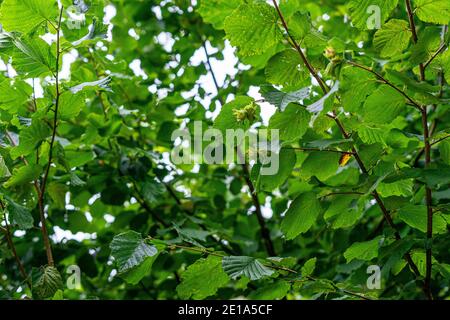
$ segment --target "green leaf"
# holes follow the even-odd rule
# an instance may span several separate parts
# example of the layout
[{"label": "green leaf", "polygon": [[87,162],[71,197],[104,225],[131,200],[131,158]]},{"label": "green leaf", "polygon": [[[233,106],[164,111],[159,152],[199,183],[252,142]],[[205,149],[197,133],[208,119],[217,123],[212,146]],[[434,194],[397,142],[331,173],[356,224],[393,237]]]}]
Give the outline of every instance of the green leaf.
[{"label": "green leaf", "polygon": [[[349,112],[360,112],[360,108],[366,100],[368,96],[372,94],[378,86],[376,78],[370,73],[364,70],[358,68],[352,67],[346,67],[342,69],[340,76],[340,83],[341,81],[340,89],[342,100],[342,104],[345,110]],[[355,90],[356,87],[359,90]]]},{"label": "green leaf", "polygon": [[297,40],[302,47],[306,47],[311,49],[322,48],[326,46],[328,39],[312,25],[311,20],[309,13],[300,12],[296,12],[293,16],[289,18],[287,22],[289,29],[290,34]]},{"label": "green leaf", "polygon": [[20,133],[19,144],[11,150],[10,154],[13,159],[16,159],[21,156],[27,156],[34,152],[41,144],[44,141],[50,136],[51,132],[50,128],[46,122],[35,118],[30,126],[24,129]]},{"label": "green leaf", "polygon": [[69,89],[73,94],[76,94],[82,91],[102,90],[112,92],[112,91],[109,86],[110,82],[111,83],[112,79],[109,75],[108,77],[103,78],[96,81],[89,82],[85,82],[78,85],[74,86]]},{"label": "green leaf", "polygon": [[133,285],[137,285],[144,277],[149,275],[151,271],[153,264],[156,260],[161,252],[164,248],[164,246],[160,244],[155,244],[155,248],[159,251],[155,255],[145,258],[144,261],[137,266],[121,274],[120,277],[124,279],[127,283]]},{"label": "green leaf", "polygon": [[423,21],[426,22],[440,24],[448,24],[450,20],[450,0],[414,0],[415,8],[415,12],[418,18]]},{"label": "green leaf", "polygon": [[155,256],[158,252],[157,248],[146,243],[142,238],[140,234],[134,231],[127,231],[114,237],[110,245],[112,258],[113,256],[117,263],[119,272],[126,272],[138,266],[142,263],[149,257]]},{"label": "green leaf", "polygon": [[243,56],[250,56],[260,54],[277,44],[282,38],[282,34],[277,24],[278,16],[274,8],[265,3],[251,3],[247,4],[243,4],[236,9],[230,16],[226,18],[224,27],[226,34],[232,45],[239,47],[239,53]]},{"label": "green leaf", "polygon": [[0,156],[0,181],[4,181],[8,179],[11,175],[11,174],[7,166],[6,165],[4,160],[2,156]]},{"label": "green leaf", "polygon": [[377,127],[372,127],[368,125],[360,125],[357,130],[359,138],[365,143],[368,144],[380,143],[384,145],[386,145],[386,141],[388,133],[389,133],[386,129]]},{"label": "green leaf", "polygon": [[429,26],[431,27],[426,27],[423,31],[419,33],[419,38],[417,43],[412,47],[411,52],[412,50],[410,61],[413,65],[418,65],[427,61],[433,56],[438,49],[441,43],[440,30],[441,32],[440,26]]},{"label": "green leaf", "polygon": [[398,4],[398,0],[351,0],[349,4],[350,15],[352,20],[353,25],[362,30],[377,27],[375,22],[378,17],[377,16],[378,12],[380,15],[380,23],[384,23],[388,18],[393,10]]},{"label": "green leaf", "polygon": [[198,300],[204,299],[215,294],[219,288],[223,287],[229,282],[229,278],[226,273],[222,269],[222,258],[211,255],[206,258],[202,258],[198,260],[193,264],[188,267],[186,271],[181,274],[181,283],[176,287],[177,292],[181,299],[188,299],[190,298]]},{"label": "green leaf", "polygon": [[71,168],[76,167],[80,167],[88,163],[94,159],[95,155],[90,151],[85,151],[87,152],[81,151],[74,151],[68,150],[66,151],[65,152],[67,161],[68,161]]},{"label": "green leaf", "polygon": [[265,191],[272,191],[281,185],[289,178],[296,163],[296,154],[294,150],[290,149],[282,148],[279,154],[279,168],[278,172],[274,175],[260,175],[260,188]]},{"label": "green leaf", "polygon": [[10,224],[16,226],[20,229],[25,230],[32,228],[34,223],[34,220],[29,209],[25,207],[20,205],[7,196],[8,205],[8,209]]},{"label": "green leaf", "polygon": [[385,24],[382,28],[375,33],[374,40],[374,47],[380,51],[381,57],[391,57],[402,53],[408,47],[411,35],[411,32],[409,28],[409,24],[407,21],[396,19],[392,19]]},{"label": "green leaf", "polygon": [[365,121],[369,123],[384,124],[389,123],[395,119],[407,106],[406,106],[404,97],[399,93],[392,88],[387,86],[381,86],[372,94],[368,97],[364,105],[364,112],[363,117]]},{"label": "green leaf", "polygon": [[340,154],[332,152],[311,152],[303,163],[301,169],[300,173],[301,177],[306,179],[312,176],[316,176],[319,180],[323,181],[327,179],[336,174],[339,164]]},{"label": "green leaf", "polygon": [[84,95],[80,93],[76,94],[71,94],[73,93],[69,91],[65,91],[60,97],[59,104],[59,113],[60,119],[68,121],[73,120],[77,117],[85,103]]},{"label": "green leaf", "polygon": [[52,182],[50,183],[49,183],[47,188],[51,198],[53,201],[56,207],[61,208],[65,208],[66,202],[65,200],[66,194],[69,191],[67,185],[56,182]]},{"label": "green leaf", "polygon": [[31,87],[26,83],[17,79],[13,81],[10,79],[4,79],[0,84],[0,107],[1,109],[10,111],[12,113],[18,113],[19,107],[25,104],[29,99],[31,95],[32,91]]},{"label": "green leaf", "polygon": [[240,4],[242,0],[201,0],[200,5],[197,11],[202,17],[204,22],[212,24],[214,28],[219,29],[223,29],[225,20]]},{"label": "green leaf", "polygon": [[332,88],[323,96],[318,100],[310,105],[308,105],[306,109],[310,112],[313,113],[320,113],[325,109],[326,109],[333,103],[334,97],[334,93],[338,91],[340,85],[339,81],[336,81]]},{"label": "green leaf", "polygon": [[301,106],[290,103],[284,111],[277,111],[271,118],[269,124],[269,129],[276,129],[280,130],[279,135],[281,140],[286,141],[291,141],[299,139],[304,135],[309,127],[309,123],[311,119],[311,114],[307,111]]},{"label": "green leaf", "polygon": [[53,296],[51,300],[57,301],[61,301],[64,300],[64,295],[63,290],[60,289],[59,288]]},{"label": "green leaf", "polygon": [[328,222],[330,222],[333,229],[346,228],[353,226],[358,220],[361,216],[361,212],[359,209],[357,202],[357,197],[350,195],[336,195],[333,199],[330,205],[326,211],[324,215],[324,219]]},{"label": "green leaf", "polygon": [[[227,129],[248,129],[251,124],[248,120],[239,121],[236,115],[236,111],[242,110],[247,106],[251,105],[254,101],[252,98],[244,96],[237,96],[234,100],[224,105],[221,110],[214,122],[214,128],[221,130],[224,134]],[[255,117],[259,115],[259,109],[255,113]]]},{"label": "green leaf", "polygon": [[276,85],[281,85],[287,87],[291,87],[300,85],[303,82],[310,77],[309,72],[304,65],[299,55],[295,50],[291,49],[287,49],[272,57],[269,61],[267,65],[265,70],[266,80],[270,83]]},{"label": "green leaf", "polygon": [[39,38],[36,39],[11,37],[10,40],[14,46],[14,50],[11,52],[14,67],[19,74],[27,76],[29,78],[37,78],[54,72],[56,65],[56,59],[52,52],[51,47],[43,40]]},{"label": "green leaf", "polygon": [[344,256],[348,263],[355,259],[366,261],[369,261],[377,257],[379,252],[379,248],[384,239],[382,236],[379,236],[374,239],[369,241],[363,242],[357,242],[353,244],[344,252]]},{"label": "green leaf", "polygon": [[12,31],[16,31],[25,33],[29,33],[46,20],[53,21],[56,19],[57,11],[56,1],[48,0],[4,0],[0,9],[0,20],[5,30],[12,32]]},{"label": "green leaf", "polygon": [[317,258],[312,258],[305,262],[301,269],[301,273],[302,277],[307,277],[312,275],[314,271],[316,266]]},{"label": "green leaf", "polygon": [[285,281],[276,281],[275,283],[271,283],[262,287],[258,288],[257,290],[253,292],[249,295],[249,299],[254,300],[279,300],[284,298],[289,291],[291,287],[290,283]]},{"label": "green leaf", "polygon": [[100,22],[94,18],[92,23],[89,27],[89,31],[86,35],[72,43],[73,46],[78,46],[82,44],[86,41],[98,39],[105,39],[107,38],[108,30],[108,25],[104,24]]},{"label": "green leaf", "polygon": [[299,234],[307,232],[312,226],[315,222],[322,210],[320,203],[317,199],[315,193],[309,192],[301,195],[294,200],[291,204],[281,224],[281,230],[289,241],[297,237]]},{"label": "green leaf", "polygon": [[435,93],[439,92],[439,87],[431,85],[425,82],[419,82],[406,75],[405,74],[395,70],[386,70],[389,79],[395,82],[400,86],[406,85],[407,88],[413,92],[422,94]]},{"label": "green leaf", "polygon": [[303,88],[297,91],[288,93],[283,92],[276,89],[271,86],[262,86],[260,89],[261,95],[270,103],[276,106],[279,110],[283,112],[289,104],[295,102],[299,102],[304,99],[308,98],[310,94],[310,88]]},{"label": "green leaf", "polygon": [[[439,149],[441,160],[445,163],[449,165],[450,165],[450,139],[446,139],[448,140],[441,141],[439,144]],[[1,177],[1,173],[0,175]]]},{"label": "green leaf", "polygon": [[413,184],[414,186],[413,180],[409,179],[405,180],[401,180],[394,182],[390,183],[386,183],[382,182],[377,186],[377,190],[380,194],[382,197],[399,196],[411,196],[413,191]]},{"label": "green leaf", "polygon": [[235,279],[241,276],[244,276],[252,280],[258,280],[264,277],[271,276],[274,272],[273,270],[267,267],[255,258],[246,256],[224,256],[222,262],[222,266],[224,271],[233,279]]},{"label": "green leaf", "polygon": [[441,54],[441,56],[437,58],[437,61],[443,69],[445,78],[448,83],[450,83],[450,50],[448,50]]},{"label": "green leaf", "polygon": [[[399,209],[399,218],[407,224],[412,227],[421,231],[425,233],[427,232],[427,207],[424,205],[408,205]],[[433,234],[439,234],[447,232],[447,222],[443,216],[439,214],[433,214]]]},{"label": "green leaf", "polygon": [[17,186],[26,184],[36,180],[40,175],[42,170],[41,166],[37,165],[26,165],[19,168],[14,168],[13,171],[11,178],[7,181],[4,185],[5,188],[9,188]]},{"label": "green leaf", "polygon": [[36,299],[44,299],[48,298],[53,297],[58,290],[63,288],[63,284],[62,279],[60,274],[56,268],[51,266],[44,267],[40,267],[39,269],[33,268],[32,275],[32,287],[33,297]]},{"label": "green leaf", "polygon": [[142,188],[142,192],[144,199],[150,203],[151,204],[157,202],[160,198],[166,191],[166,189],[163,184],[160,183],[153,179],[149,179],[144,182]]}]

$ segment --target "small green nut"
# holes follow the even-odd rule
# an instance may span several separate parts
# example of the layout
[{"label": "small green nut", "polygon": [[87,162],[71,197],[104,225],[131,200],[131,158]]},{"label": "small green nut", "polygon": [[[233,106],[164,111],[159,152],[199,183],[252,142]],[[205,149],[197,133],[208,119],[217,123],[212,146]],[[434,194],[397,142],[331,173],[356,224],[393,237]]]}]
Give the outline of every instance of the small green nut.
[{"label": "small green nut", "polygon": [[233,114],[238,122],[243,122],[246,118],[246,113],[245,109],[233,109]]},{"label": "small green nut", "polygon": [[255,121],[256,117],[257,106],[253,101],[252,103],[248,105],[241,109],[233,109],[233,114],[238,122],[243,122],[243,121],[247,120],[251,123]]},{"label": "small green nut", "polygon": [[324,56],[330,60],[332,60],[336,57],[336,53],[335,49],[331,47],[327,47],[324,52]]}]

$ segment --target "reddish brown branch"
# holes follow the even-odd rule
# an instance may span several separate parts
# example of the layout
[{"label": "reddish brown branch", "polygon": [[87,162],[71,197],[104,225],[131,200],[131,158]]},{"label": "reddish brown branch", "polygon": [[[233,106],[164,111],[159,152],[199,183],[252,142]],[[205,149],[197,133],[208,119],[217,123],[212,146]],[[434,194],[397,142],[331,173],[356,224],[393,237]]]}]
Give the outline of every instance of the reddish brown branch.
[{"label": "reddish brown branch", "polygon": [[300,56],[302,60],[312,76],[315,78],[324,93],[328,93],[329,89],[324,80],[320,77],[318,73],[312,65],[308,60],[306,56],[303,52],[300,46],[290,32],[285,19],[280,9],[276,0],[272,0],[273,3],[282,23],[283,27],[285,30],[290,40],[290,43]]}]

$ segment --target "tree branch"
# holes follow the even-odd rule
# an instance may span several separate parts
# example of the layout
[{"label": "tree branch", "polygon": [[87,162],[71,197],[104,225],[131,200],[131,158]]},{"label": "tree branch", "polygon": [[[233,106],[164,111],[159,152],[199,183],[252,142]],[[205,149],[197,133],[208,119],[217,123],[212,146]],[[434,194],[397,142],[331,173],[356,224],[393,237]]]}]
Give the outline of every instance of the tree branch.
[{"label": "tree branch", "polygon": [[[425,186],[425,197],[427,208],[427,234],[426,257],[426,272],[424,284],[424,290],[426,295],[429,300],[433,299],[431,291],[431,280],[432,258],[432,224],[433,220],[432,203],[432,190],[427,186]],[[425,168],[429,167],[431,163],[431,156],[430,133],[428,123],[428,118],[427,109],[425,105],[421,111],[422,118],[423,134],[425,146],[424,150],[425,156]],[[407,10],[412,34],[413,41],[416,45],[418,38],[414,21],[414,16],[410,0],[405,0]],[[425,82],[425,68],[422,62],[419,66],[420,70],[420,80]]]},{"label": "tree branch", "polygon": [[[407,10],[409,22],[412,35],[412,39],[414,44],[416,44],[418,40],[418,38],[415,24],[414,20],[414,16],[412,8],[411,1],[409,0],[405,0],[405,3]],[[422,62],[419,66],[420,74],[420,79],[421,81],[425,81],[425,68]]]},{"label": "tree branch", "polygon": [[[215,257],[224,258],[225,255],[206,249],[208,248],[203,248],[191,246],[187,246],[174,244],[170,244],[168,247],[173,250],[177,249],[190,251],[208,255],[217,256]],[[372,299],[359,293],[353,292],[349,290],[343,289],[338,286],[333,282],[329,282],[338,292],[342,292],[359,298],[365,300],[372,300]],[[263,263],[264,266],[272,269],[284,271],[292,274],[299,275],[298,271],[285,267],[271,264],[267,263]],[[305,279],[315,282],[322,280],[310,276],[306,276]],[[150,241],[154,238],[149,237],[148,238]],[[303,280],[292,280],[295,281],[305,281]]]},{"label": "tree branch", "polygon": [[[431,291],[431,282],[432,260],[432,248],[433,226],[432,196],[432,192],[430,187],[425,186],[425,197],[427,209],[427,228],[426,263],[426,272],[424,285],[424,289],[428,299],[432,301],[433,297]],[[425,151],[425,167],[428,168],[431,163],[431,147],[429,139],[429,135],[428,118],[427,111],[425,108],[422,113],[422,123],[424,130],[423,137],[424,135]]]},{"label": "tree branch", "polygon": [[59,77],[59,71],[60,63],[59,65],[60,55],[60,37],[62,16],[64,7],[61,6],[58,23],[56,30],[56,60],[55,83],[56,94],[55,101],[55,106],[53,124],[52,135],[49,150],[48,163],[42,181],[38,200],[39,204],[41,225],[43,236],[44,243],[46,250],[48,265],[50,266],[54,266],[54,262],[53,255],[48,234],[46,223],[46,219],[44,209],[44,198],[46,190],[47,181],[49,176],[49,172],[52,165],[53,155],[53,149],[56,137],[57,128],[58,124],[58,116],[60,96]]},{"label": "tree branch", "polygon": [[270,232],[266,225],[265,220],[262,214],[261,205],[257,194],[254,186],[250,178],[249,168],[247,164],[243,164],[242,167],[244,174],[244,178],[247,185],[249,189],[253,203],[255,207],[255,211],[260,228],[261,235],[267,252],[271,256],[276,256],[276,254],[273,243],[270,236]]},{"label": "tree branch", "polygon": [[1,228],[1,231],[4,232],[8,245],[16,262],[16,263],[23,278],[26,282],[29,288],[31,289],[31,282],[26,272],[22,262],[18,255],[11,235],[10,228],[6,215],[5,210],[6,209],[4,204],[1,199],[0,202],[0,206],[4,214],[5,228]]},{"label": "tree branch", "polygon": [[[243,164],[242,167],[244,174],[244,178],[248,187],[250,191],[256,214],[260,228],[261,235],[267,252],[270,256],[276,256],[276,254],[273,243],[270,236],[270,232],[267,227],[263,216],[262,215],[261,207],[256,190],[250,178],[249,172],[247,164]],[[205,44],[203,41],[202,45],[206,56],[206,62],[209,70],[212,75],[213,81],[217,91],[218,96],[219,95],[220,89],[213,69],[210,62],[210,57]],[[173,190],[169,190],[169,193],[177,198],[175,194],[174,196]],[[224,104],[222,98],[219,98],[219,102],[223,105]],[[241,157],[243,155],[238,155]]]},{"label": "tree branch", "polygon": [[328,149],[312,148],[291,147],[290,147],[286,147],[285,149],[290,149],[298,151],[313,152],[327,152],[343,154],[354,155],[354,152],[348,151],[344,151],[332,149]]},{"label": "tree branch", "polygon": [[[294,45],[311,74],[320,84],[324,84],[318,74],[311,65],[293,38],[289,33],[289,29],[276,1],[277,0],[272,0],[284,27],[289,36],[293,42]],[[400,93],[418,109],[420,112],[423,108],[405,93],[376,72],[364,66],[351,62],[347,62],[354,66],[365,70],[375,75],[379,79]],[[389,225],[394,230],[396,239],[400,240],[400,235],[395,226],[390,215],[377,191],[375,189],[372,194],[383,213],[385,219]],[[335,113],[333,112],[329,117],[335,121],[345,139],[349,139],[351,137],[347,132]],[[368,172],[359,154],[354,146],[352,148],[352,152],[359,166],[363,173],[368,174]],[[413,271],[417,278],[420,276],[419,270],[413,261],[409,253],[407,253],[404,257]],[[321,85],[323,92],[328,93],[328,88]]]},{"label": "tree branch", "polygon": [[427,68],[431,63],[440,53],[444,51],[446,47],[447,47],[445,43],[442,43],[440,47],[432,56],[424,65],[424,68]]},{"label": "tree branch", "polygon": [[377,77],[378,79],[398,92],[403,96],[415,107],[420,111],[422,111],[423,107],[418,103],[412,99],[409,95],[395,85],[385,78],[382,75],[368,67],[359,64],[351,61],[347,61],[347,63],[353,66],[361,69],[371,73]]},{"label": "tree branch", "polygon": [[324,93],[328,93],[329,89],[324,80],[320,77],[318,73],[312,65],[308,60],[306,56],[303,52],[301,48],[295,39],[291,34],[288,27],[285,19],[280,9],[276,0],[272,0],[273,3],[282,23],[283,27],[285,30],[290,40],[290,43],[294,49],[298,52],[302,60],[312,76],[315,78]]}]

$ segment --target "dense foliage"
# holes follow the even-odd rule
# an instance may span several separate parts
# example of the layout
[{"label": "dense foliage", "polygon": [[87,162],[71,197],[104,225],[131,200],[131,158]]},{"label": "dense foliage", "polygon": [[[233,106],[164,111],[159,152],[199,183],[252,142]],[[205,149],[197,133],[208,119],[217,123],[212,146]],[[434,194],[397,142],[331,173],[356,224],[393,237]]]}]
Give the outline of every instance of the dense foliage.
[{"label": "dense foliage", "polygon": [[[227,299],[241,297],[252,299],[443,299],[450,298],[449,204],[450,200],[450,115],[449,111],[450,57],[448,30],[450,0],[269,0],[73,0],[0,0],[0,206],[0,298],[9,299]],[[199,160],[186,165],[169,161],[175,143],[170,137],[177,128],[193,129],[195,120],[203,123],[203,129],[280,129],[281,150],[270,150],[279,156],[281,166],[275,175],[261,175],[265,163],[249,161],[250,152],[245,152],[243,164],[206,164]]]}]

